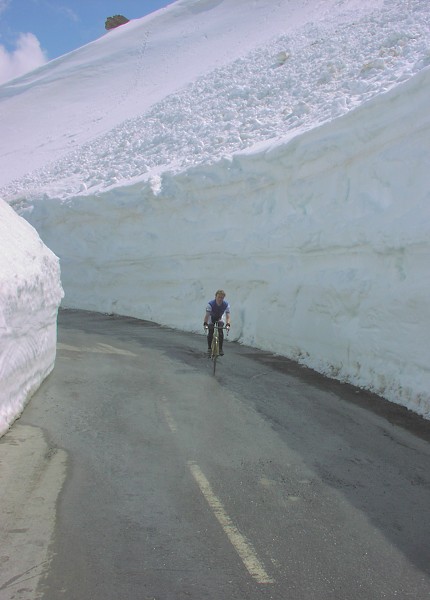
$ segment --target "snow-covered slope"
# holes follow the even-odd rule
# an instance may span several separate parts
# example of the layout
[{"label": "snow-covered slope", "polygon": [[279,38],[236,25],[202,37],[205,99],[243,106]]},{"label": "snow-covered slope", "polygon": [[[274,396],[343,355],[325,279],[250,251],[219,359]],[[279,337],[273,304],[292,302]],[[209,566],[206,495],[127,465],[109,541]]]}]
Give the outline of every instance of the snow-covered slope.
[{"label": "snow-covered slope", "polygon": [[[31,170],[29,176],[5,190],[8,197],[24,192],[53,187],[53,193],[62,197],[83,190],[105,187],[167,167],[180,168],[211,161],[264,140],[294,135],[317,124],[332,120],[414,74],[430,63],[430,9],[423,3],[408,3],[392,0],[377,11],[378,3],[336,2],[279,2],[274,4],[261,0],[245,10],[244,3],[202,2],[176,4],[149,17],[131,23],[7,87],[2,126],[8,165],[3,174],[3,182]],[[34,106],[42,104],[50,120],[34,118]],[[17,136],[16,122],[24,135]],[[14,152],[21,154],[21,160],[15,160]],[[34,173],[34,168],[43,165],[41,171]],[[11,119],[11,111],[21,117]]]},{"label": "snow-covered slope", "polygon": [[[2,150],[0,157],[9,166],[0,173],[0,185],[72,152],[70,160],[74,160],[73,151],[86,142],[94,143],[95,137],[108,133],[126,120],[137,119],[153,109],[152,121],[158,118],[160,111],[156,104],[169,98],[174,101],[179,90],[186,94],[185,87],[218,68],[222,69],[279,34],[295,28],[317,17],[327,15],[338,0],[325,0],[324,9],[316,14],[316,2],[259,0],[250,2],[246,0],[177,0],[173,4],[150,15],[111,31],[98,40],[62,57],[27,75],[0,87],[0,124],[2,132]],[[186,96],[178,101],[187,113],[190,98]],[[85,160],[87,169],[98,171],[96,156],[92,166]],[[363,4],[367,7],[382,0],[366,0]],[[223,89],[215,85],[214,93],[223,96]],[[185,127],[190,126],[190,112]],[[144,151],[137,146],[136,150],[139,155]],[[123,133],[127,137],[129,122]]]},{"label": "snow-covered slope", "polygon": [[1,157],[4,164],[0,194],[35,226],[46,243],[61,258],[65,306],[126,314],[198,332],[205,303],[217,287],[225,287],[233,307],[233,332],[240,341],[287,355],[329,375],[370,389],[430,417],[428,336],[430,320],[427,304],[429,285],[426,268],[429,251],[428,167],[430,140],[427,105],[430,55],[430,5],[416,0],[276,0],[179,0],[161,11],[131,23],[25,77],[0,88]]}]

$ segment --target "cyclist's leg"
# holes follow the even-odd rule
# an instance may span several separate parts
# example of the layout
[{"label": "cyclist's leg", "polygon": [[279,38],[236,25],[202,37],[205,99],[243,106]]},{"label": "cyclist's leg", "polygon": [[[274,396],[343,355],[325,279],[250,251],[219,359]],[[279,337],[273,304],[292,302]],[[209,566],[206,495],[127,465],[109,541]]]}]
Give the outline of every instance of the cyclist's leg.
[{"label": "cyclist's leg", "polygon": [[208,327],[208,333],[207,337],[208,349],[210,350],[212,345],[212,341],[214,333],[214,326],[213,324],[209,324]]},{"label": "cyclist's leg", "polygon": [[219,352],[219,338],[215,335],[214,335],[212,343],[211,350],[212,357],[217,356],[218,356]]},{"label": "cyclist's leg", "polygon": [[220,354],[223,354],[223,342],[224,338],[223,329],[223,323],[221,323],[220,322],[218,332],[219,330],[219,350]]},{"label": "cyclist's leg", "polygon": [[207,339],[208,348],[207,352],[209,357],[211,356],[213,352],[212,350],[214,334],[214,326],[213,324],[209,324],[208,328],[208,332]]}]

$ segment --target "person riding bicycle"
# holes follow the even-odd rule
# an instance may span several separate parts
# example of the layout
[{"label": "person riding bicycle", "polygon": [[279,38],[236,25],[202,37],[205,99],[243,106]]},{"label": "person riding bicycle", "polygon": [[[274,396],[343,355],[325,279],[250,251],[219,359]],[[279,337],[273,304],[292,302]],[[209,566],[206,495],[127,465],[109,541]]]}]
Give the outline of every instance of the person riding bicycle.
[{"label": "person riding bicycle", "polygon": [[206,309],[203,326],[208,333],[207,341],[208,343],[208,354],[210,355],[211,351],[211,347],[214,331],[215,324],[218,324],[219,338],[219,344],[220,356],[224,355],[223,348],[223,329],[224,323],[223,319],[225,316],[225,326],[228,332],[230,328],[230,305],[225,299],[226,294],[225,294],[224,290],[218,290],[215,294],[215,299],[208,302]]}]

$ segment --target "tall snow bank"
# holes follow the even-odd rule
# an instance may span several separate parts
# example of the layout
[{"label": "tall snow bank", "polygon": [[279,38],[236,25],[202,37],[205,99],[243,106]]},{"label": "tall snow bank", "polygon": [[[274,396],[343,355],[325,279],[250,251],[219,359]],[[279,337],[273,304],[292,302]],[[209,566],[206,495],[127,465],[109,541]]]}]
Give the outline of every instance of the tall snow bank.
[{"label": "tall snow bank", "polygon": [[0,199],[0,436],[4,433],[19,415],[30,397],[53,368],[56,354],[57,312],[63,293],[60,281],[59,260],[43,243],[32,226],[14,212],[10,206]]},{"label": "tall snow bank", "polygon": [[192,331],[200,331],[204,305],[218,287],[225,287],[233,307],[232,336],[247,344],[285,355],[330,376],[366,388],[430,418],[430,347],[428,340],[430,317],[428,264],[430,251],[429,171],[430,159],[430,113],[428,109],[430,73],[427,69],[402,85],[338,119],[276,146],[261,146],[211,165],[194,167],[179,174],[165,173],[159,180],[115,188],[97,195],[78,196],[64,202],[44,196],[35,199],[28,217],[46,242],[62,259],[66,306],[133,316]]}]

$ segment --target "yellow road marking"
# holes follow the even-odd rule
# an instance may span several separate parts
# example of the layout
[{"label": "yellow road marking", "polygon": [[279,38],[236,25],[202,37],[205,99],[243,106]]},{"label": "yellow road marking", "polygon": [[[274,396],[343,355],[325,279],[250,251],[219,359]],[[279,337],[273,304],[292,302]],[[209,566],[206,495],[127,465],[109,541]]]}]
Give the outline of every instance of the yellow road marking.
[{"label": "yellow road marking", "polygon": [[166,421],[173,434],[177,431],[177,426],[175,421],[171,414],[171,413],[167,405],[167,401],[165,397],[164,396],[161,400],[162,404],[161,405]]},{"label": "yellow road marking", "polygon": [[112,354],[130,356],[136,356],[135,354],[129,351],[114,347],[107,344],[101,343],[96,344],[96,346],[92,347],[82,347],[65,344],[61,343],[57,343],[57,350],[60,350],[76,352],[84,352],[97,353]]},{"label": "yellow road marking", "polygon": [[190,461],[188,465],[193,476],[203,495],[223,529],[251,576],[259,583],[264,584],[275,583],[274,579],[268,575],[258,558],[255,550],[252,545],[239,531],[226,512],[221,502],[212,490],[209,482],[198,465],[194,462]]}]

